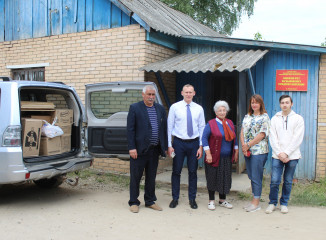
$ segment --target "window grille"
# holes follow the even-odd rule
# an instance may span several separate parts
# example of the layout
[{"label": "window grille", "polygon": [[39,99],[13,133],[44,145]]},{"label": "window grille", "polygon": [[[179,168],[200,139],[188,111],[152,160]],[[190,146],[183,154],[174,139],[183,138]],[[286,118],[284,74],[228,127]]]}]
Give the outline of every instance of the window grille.
[{"label": "window grille", "polygon": [[25,69],[16,69],[12,70],[14,80],[20,80],[37,81],[45,81],[45,69],[43,68],[27,68]]}]

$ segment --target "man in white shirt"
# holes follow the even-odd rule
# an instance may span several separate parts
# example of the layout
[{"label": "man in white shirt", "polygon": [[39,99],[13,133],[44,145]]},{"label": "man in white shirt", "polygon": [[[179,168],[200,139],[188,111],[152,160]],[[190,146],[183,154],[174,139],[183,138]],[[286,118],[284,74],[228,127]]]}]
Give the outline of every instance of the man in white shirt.
[{"label": "man in white shirt", "polygon": [[291,192],[294,173],[299,159],[301,158],[300,148],[304,135],[304,122],[303,118],[292,110],[293,103],[292,98],[288,95],[282,95],[279,99],[280,107],[282,111],[278,112],[271,120],[270,137],[270,142],[272,149],[272,171],[269,197],[270,201],[266,211],[269,214],[273,212],[278,202],[278,194],[282,176],[284,170],[282,193],[280,200],[281,212],[285,214],[289,212],[287,207]]},{"label": "man in white shirt", "polygon": [[[198,161],[202,156],[203,151],[202,146],[202,136],[205,125],[205,120],[203,108],[192,101],[195,94],[194,87],[188,84],[183,87],[181,94],[184,99],[172,105],[169,111],[168,120],[168,153],[173,159],[172,184],[172,195],[173,199],[168,207],[175,208],[178,204],[180,189],[180,178],[184,160],[187,156],[188,178],[189,179],[188,186],[188,195],[190,207],[194,209],[198,208],[196,201],[197,183],[197,175]],[[172,136],[174,136],[173,145],[172,142]]]}]

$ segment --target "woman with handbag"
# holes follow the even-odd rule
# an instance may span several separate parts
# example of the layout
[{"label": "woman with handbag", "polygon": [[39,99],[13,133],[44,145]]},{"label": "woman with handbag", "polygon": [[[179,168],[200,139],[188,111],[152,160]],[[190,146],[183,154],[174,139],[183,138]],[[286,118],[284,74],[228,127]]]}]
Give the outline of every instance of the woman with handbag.
[{"label": "woman with handbag", "polygon": [[225,118],[229,110],[229,106],[227,102],[223,101],[218,101],[214,106],[214,111],[217,117],[209,121],[204,130],[202,138],[203,147],[206,155],[205,158],[205,172],[209,197],[208,210],[215,210],[215,192],[219,192],[219,206],[224,207],[229,209],[233,207],[231,204],[226,201],[226,195],[230,192],[232,180],[231,178],[232,174],[232,162],[237,162],[238,158],[238,146],[236,138],[234,123],[229,119]]},{"label": "woman with handbag", "polygon": [[249,105],[248,114],[244,118],[242,123],[242,127],[240,137],[242,148],[243,153],[245,157],[246,167],[249,179],[251,180],[251,183],[253,198],[250,204],[247,206],[245,208],[247,212],[254,212],[261,209],[259,204],[262,190],[262,185],[264,166],[267,160],[269,150],[268,145],[268,138],[270,126],[270,120],[265,108],[263,100],[261,96],[256,94],[250,98]]}]

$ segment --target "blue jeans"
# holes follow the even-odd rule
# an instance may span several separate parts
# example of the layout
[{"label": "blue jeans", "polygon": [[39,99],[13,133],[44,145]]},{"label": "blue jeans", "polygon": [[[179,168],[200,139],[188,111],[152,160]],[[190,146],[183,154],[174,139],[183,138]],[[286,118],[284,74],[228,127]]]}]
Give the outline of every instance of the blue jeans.
[{"label": "blue jeans", "polygon": [[280,199],[280,204],[283,205],[287,206],[288,205],[288,201],[290,197],[292,186],[292,184],[293,178],[298,161],[297,159],[295,160],[290,160],[289,162],[285,163],[284,163],[278,159],[276,159],[272,158],[272,171],[269,198],[270,200],[269,204],[273,204],[276,206],[278,202],[278,198],[279,186],[281,184],[281,180],[284,169],[283,182],[282,191],[282,195]]},{"label": "blue jeans", "polygon": [[266,164],[268,154],[266,153],[267,154],[252,155],[248,158],[249,157],[245,157],[247,173],[248,173],[248,177],[251,181],[252,192],[254,197],[254,198],[259,199],[261,195],[262,189],[262,184],[264,168],[265,162]]}]

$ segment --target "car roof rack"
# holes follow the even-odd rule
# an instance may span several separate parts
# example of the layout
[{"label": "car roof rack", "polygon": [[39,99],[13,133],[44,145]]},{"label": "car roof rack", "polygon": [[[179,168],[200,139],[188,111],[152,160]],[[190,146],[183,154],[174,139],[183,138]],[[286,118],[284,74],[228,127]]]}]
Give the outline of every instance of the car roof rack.
[{"label": "car roof rack", "polygon": [[10,77],[6,76],[0,76],[0,79],[3,79],[3,81],[12,81],[12,79]]}]

